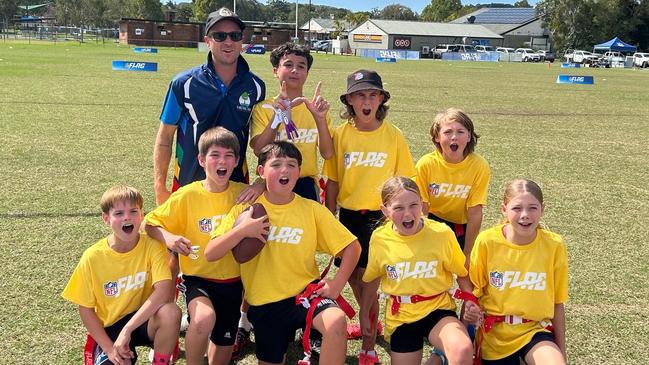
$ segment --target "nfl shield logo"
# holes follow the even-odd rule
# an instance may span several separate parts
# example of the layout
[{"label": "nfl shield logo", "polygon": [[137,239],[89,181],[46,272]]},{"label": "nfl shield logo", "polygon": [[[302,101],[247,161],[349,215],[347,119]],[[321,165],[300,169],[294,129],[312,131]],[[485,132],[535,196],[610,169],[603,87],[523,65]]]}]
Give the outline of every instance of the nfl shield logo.
[{"label": "nfl shield logo", "polygon": [[344,163],[345,167],[349,167],[351,164],[350,158],[350,154],[349,153],[345,153],[344,156]]},{"label": "nfl shield logo", "polygon": [[434,196],[438,196],[439,192],[439,184],[433,183],[431,184],[429,184],[429,190],[430,194]]},{"label": "nfl shield logo", "polygon": [[112,297],[117,296],[119,291],[118,285],[117,282],[109,282],[105,284],[104,285],[104,290],[105,296]]},{"label": "nfl shield logo", "polygon": [[502,288],[503,284],[503,274],[500,272],[490,272],[490,281],[491,285],[497,288]]},{"label": "nfl shield logo", "polygon": [[199,219],[198,225],[199,223],[199,228],[202,233],[211,233],[212,231],[212,220],[209,218],[204,218],[200,220]]},{"label": "nfl shield logo", "polygon": [[399,276],[397,272],[395,267],[390,265],[386,265],[386,273],[388,278],[392,280],[398,280]]}]

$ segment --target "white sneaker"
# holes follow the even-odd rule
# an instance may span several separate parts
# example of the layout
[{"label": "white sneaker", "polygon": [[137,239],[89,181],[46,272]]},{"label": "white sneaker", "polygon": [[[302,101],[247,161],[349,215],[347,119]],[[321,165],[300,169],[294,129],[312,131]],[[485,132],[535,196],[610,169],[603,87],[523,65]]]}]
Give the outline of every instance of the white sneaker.
[{"label": "white sneaker", "polygon": [[181,317],[180,331],[181,333],[185,333],[187,331],[189,324],[189,319],[188,314],[183,314],[182,319]]}]

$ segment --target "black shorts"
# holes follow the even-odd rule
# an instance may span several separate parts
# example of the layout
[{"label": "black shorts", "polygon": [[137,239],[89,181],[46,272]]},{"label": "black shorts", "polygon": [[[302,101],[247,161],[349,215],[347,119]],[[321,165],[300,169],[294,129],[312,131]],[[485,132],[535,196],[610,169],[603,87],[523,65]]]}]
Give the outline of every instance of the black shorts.
[{"label": "black shorts", "polygon": [[[370,239],[373,232],[382,222],[384,218],[383,214],[380,210],[374,211],[369,210],[355,211],[349,210],[341,207],[339,210],[339,220],[350,232],[356,236],[361,246],[361,253],[356,268],[366,268],[368,262],[369,244]],[[336,257],[335,264],[339,268],[341,259]]]},{"label": "black shorts", "polygon": [[319,191],[317,187],[316,182],[312,177],[307,176],[305,177],[300,177],[297,181],[295,186],[293,192],[304,198],[316,201],[316,202],[320,202]]},{"label": "black shorts", "polygon": [[452,317],[457,318],[456,312],[449,310],[439,309],[432,312],[425,317],[415,322],[403,324],[399,325],[391,336],[390,341],[390,348],[392,352],[403,353],[408,353],[418,351],[423,348],[424,338],[427,339],[431,331],[440,320],[446,317]]},{"label": "black shorts", "polygon": [[[153,341],[149,338],[147,329],[148,325],[148,320],[147,320],[132,332],[129,347],[135,356],[131,361],[134,365],[137,361],[137,353],[135,347],[138,346],[147,346],[153,349]],[[114,342],[118,337],[120,333],[129,320],[132,318],[135,312],[128,314],[110,326],[104,328],[109,338]],[[93,358],[96,359],[102,355],[102,352],[97,344],[98,349],[95,350]],[[112,365],[113,363],[107,359],[106,355],[106,360],[98,363],[102,365]]]},{"label": "black shorts", "polygon": [[450,227],[452,231],[453,231],[462,250],[464,250],[465,243],[465,239],[467,224],[462,224],[450,222],[438,217],[431,213],[429,213],[428,218],[445,224]]},{"label": "black shorts", "polygon": [[[255,335],[256,355],[258,360],[273,363],[282,363],[287,350],[288,344],[294,340],[296,330],[300,328],[304,328],[306,324],[306,317],[308,310],[301,305],[296,305],[294,296],[286,299],[258,306],[250,306],[248,313],[248,318],[254,327]],[[313,314],[314,318],[325,309],[337,307],[336,301],[326,298],[319,302]],[[312,328],[312,331],[318,331]]]},{"label": "black shorts", "polygon": [[[240,307],[242,300],[243,288],[241,280],[225,283],[214,282],[203,278],[193,276],[183,275],[182,277],[185,287],[185,295],[187,307],[193,299],[200,297],[205,297],[209,298],[216,314],[216,321],[210,336],[210,340],[215,344],[219,346],[232,346],[235,342],[240,314]],[[191,323],[191,316],[189,320]]]},{"label": "black shorts", "polygon": [[519,365],[522,359],[523,361],[527,354],[536,344],[540,342],[547,341],[555,342],[555,338],[552,332],[537,332],[527,344],[520,349],[514,353],[504,358],[496,360],[488,360],[482,359],[482,365]]}]

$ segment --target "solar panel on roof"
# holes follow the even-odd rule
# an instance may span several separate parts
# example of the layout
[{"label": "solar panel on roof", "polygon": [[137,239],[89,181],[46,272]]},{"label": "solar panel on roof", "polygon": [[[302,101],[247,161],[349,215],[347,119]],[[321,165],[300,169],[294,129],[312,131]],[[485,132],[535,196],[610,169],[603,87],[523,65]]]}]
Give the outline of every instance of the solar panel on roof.
[{"label": "solar panel on roof", "polygon": [[533,8],[488,8],[487,10],[476,15],[475,24],[519,24],[524,23],[536,17],[536,10]]}]

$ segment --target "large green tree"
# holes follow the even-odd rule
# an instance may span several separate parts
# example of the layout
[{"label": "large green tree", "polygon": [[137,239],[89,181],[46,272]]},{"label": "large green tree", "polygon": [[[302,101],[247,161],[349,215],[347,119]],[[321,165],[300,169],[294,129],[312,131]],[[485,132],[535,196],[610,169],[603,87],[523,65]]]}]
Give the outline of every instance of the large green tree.
[{"label": "large green tree", "polygon": [[2,0],[0,3],[0,29],[8,26],[10,20],[17,14],[18,8],[18,0]]},{"label": "large green tree", "polygon": [[454,16],[462,7],[461,0],[431,0],[431,3],[424,8],[421,15],[422,20],[426,21],[435,22],[439,22],[443,21],[448,20]]},{"label": "large green tree", "polygon": [[380,13],[379,17],[380,19],[395,20],[418,20],[418,15],[408,7],[400,4],[392,4],[384,7]]}]

